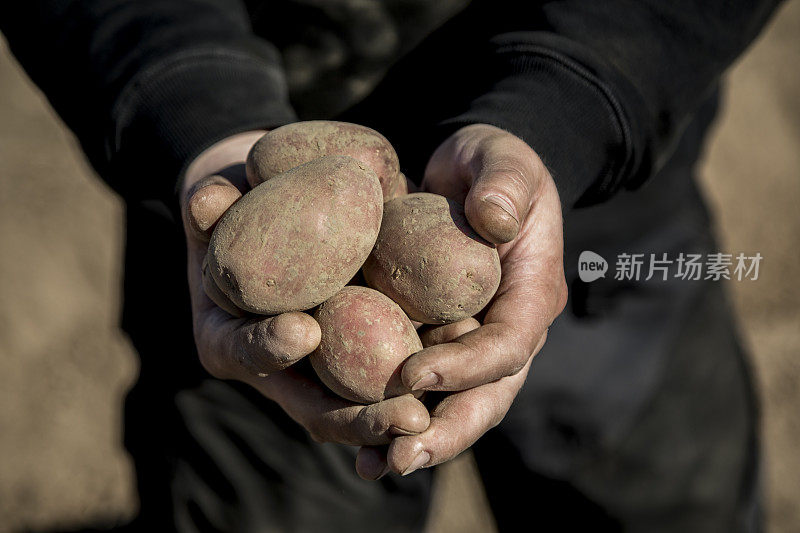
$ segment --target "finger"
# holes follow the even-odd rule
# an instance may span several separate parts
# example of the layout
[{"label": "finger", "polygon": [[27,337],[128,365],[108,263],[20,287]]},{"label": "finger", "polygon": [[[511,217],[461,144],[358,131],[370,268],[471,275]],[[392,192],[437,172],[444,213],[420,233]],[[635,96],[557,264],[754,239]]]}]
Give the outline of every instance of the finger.
[{"label": "finger", "polygon": [[286,413],[308,430],[312,437],[319,442],[334,442],[356,446],[388,444],[394,436],[408,436],[417,434],[427,429],[430,421],[428,409],[410,393],[369,405],[356,404],[336,396],[318,383],[290,368],[265,378],[246,378],[248,383],[279,404]]},{"label": "finger", "polygon": [[427,347],[450,342],[464,334],[480,327],[480,323],[475,318],[470,317],[454,323],[439,326],[429,327],[420,333],[420,340],[422,341],[423,347]]},{"label": "finger", "polygon": [[401,375],[403,382],[410,390],[455,391],[469,389],[516,373],[524,366],[531,354],[537,353],[546,337],[546,330],[560,310],[553,309],[553,302],[561,299],[560,295],[553,294],[558,288],[552,288],[540,281],[510,284],[505,279],[484,319],[484,325],[443,344],[430,345],[410,357],[404,364]]},{"label": "finger", "polygon": [[523,366],[542,338],[546,330],[563,309],[567,300],[567,286],[564,278],[560,216],[552,216],[552,212],[559,213],[558,195],[551,181],[545,188],[537,204],[537,216],[527,219],[517,240],[512,244],[499,246],[503,273],[500,285],[482,320],[483,326],[450,342],[428,347],[410,357],[403,367],[402,376],[404,384],[414,390],[462,390],[480,385],[515,373]]},{"label": "finger", "polygon": [[292,312],[270,317],[232,318],[242,313],[219,290],[215,283],[209,284],[209,276],[202,273],[202,247],[198,245],[189,248],[188,275],[191,301],[194,317],[194,334],[200,360],[205,369],[214,377],[238,379],[242,374],[255,375],[269,374],[287,367],[313,351],[322,339],[319,325],[310,315],[300,312]]},{"label": "finger", "polygon": [[364,446],[359,449],[356,460],[356,471],[361,478],[370,481],[377,480],[381,478],[390,471],[387,460],[387,450],[385,446],[378,447],[376,446]]},{"label": "finger", "polygon": [[465,200],[465,212],[470,225],[483,237],[492,243],[499,244],[509,242],[516,237],[539,192],[544,167],[536,153],[523,141],[517,137],[497,128],[482,126],[495,131],[483,136],[477,145],[468,165],[468,171],[471,175],[472,184]]},{"label": "finger", "polygon": [[229,207],[242,196],[241,192],[228,180],[220,176],[210,176],[199,181],[191,188],[186,204],[185,211],[187,234],[201,242],[207,242],[210,238],[216,224]]},{"label": "finger", "polygon": [[531,358],[519,373],[489,384],[465,391],[452,394],[443,399],[431,413],[431,421],[427,430],[415,436],[398,437],[390,444],[387,459],[391,470],[402,475],[406,475],[420,468],[426,468],[452,459],[469,447],[487,431],[501,422],[523,384],[530,367]]},{"label": "finger", "polygon": [[310,315],[300,312],[291,312],[271,317],[260,317],[245,319],[232,319],[215,308],[199,316],[195,334],[201,363],[213,376],[224,379],[248,379],[255,376],[267,376],[290,366],[313,351],[320,342],[321,332],[319,325]]}]

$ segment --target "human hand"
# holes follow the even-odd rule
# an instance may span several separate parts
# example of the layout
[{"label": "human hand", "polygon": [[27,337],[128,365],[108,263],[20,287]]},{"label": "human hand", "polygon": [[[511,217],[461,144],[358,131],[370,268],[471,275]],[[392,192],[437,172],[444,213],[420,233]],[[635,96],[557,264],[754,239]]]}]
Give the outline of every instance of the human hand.
[{"label": "human hand", "polygon": [[452,198],[465,204],[466,215],[473,228],[488,241],[497,244],[502,268],[500,287],[482,319],[482,324],[465,322],[436,328],[429,333],[435,343],[406,360],[402,373],[404,383],[414,390],[459,391],[449,395],[433,409],[429,428],[418,435],[394,439],[385,455],[382,449],[371,448],[362,452],[364,462],[373,465],[373,472],[387,462],[393,471],[403,474],[449,460],[474,443],[481,435],[501,421],[523,384],[533,357],[544,345],[548,327],[566,305],[567,289],[563,268],[563,245],[560,201],[553,179],[535,152],[520,139],[500,129],[486,125],[473,125],[459,129],[439,147],[428,164],[422,184],[423,190]]},{"label": "human hand", "polygon": [[[187,241],[188,259],[187,272],[190,290],[195,342],[201,363],[210,374],[218,378],[236,380],[249,384],[267,397],[277,402],[287,414],[309,431],[313,439],[319,442],[335,442],[352,445],[388,444],[393,436],[417,434],[428,427],[429,417],[426,407],[410,394],[367,406],[355,404],[338,397],[310,378],[290,367],[317,347],[321,334],[319,326],[310,315],[300,312],[291,312],[271,317],[249,315],[233,316],[214,304],[204,292],[202,280],[202,264],[207,251],[209,237],[217,221],[247,188],[244,172],[244,164],[249,148],[266,132],[254,131],[231,137],[209,148],[188,167],[180,193],[184,227]],[[226,168],[226,177],[219,175]]]}]

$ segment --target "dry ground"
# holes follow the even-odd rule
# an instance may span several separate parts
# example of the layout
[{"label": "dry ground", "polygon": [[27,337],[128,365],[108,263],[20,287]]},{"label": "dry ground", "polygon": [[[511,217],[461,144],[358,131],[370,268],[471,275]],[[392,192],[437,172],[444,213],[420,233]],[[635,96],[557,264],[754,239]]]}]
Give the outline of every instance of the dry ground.
[{"label": "dry ground", "polygon": [[[130,464],[121,446],[121,399],[136,375],[136,356],[116,325],[119,318],[123,204],[89,169],[73,139],[21,71],[4,46],[0,45],[0,346],[0,532],[40,527],[75,525],[99,516],[130,516],[136,508]],[[800,69],[800,0],[787,3],[766,32],[731,71],[725,109],[702,165],[703,180],[725,251],[759,251],[765,257],[759,282],[729,284],[744,337],[753,356],[764,412],[763,434],[767,456],[768,517],[771,531],[800,531],[800,421],[796,415],[800,404],[800,241]],[[480,488],[476,482],[468,455],[440,470],[432,531],[486,531],[492,529]]]}]

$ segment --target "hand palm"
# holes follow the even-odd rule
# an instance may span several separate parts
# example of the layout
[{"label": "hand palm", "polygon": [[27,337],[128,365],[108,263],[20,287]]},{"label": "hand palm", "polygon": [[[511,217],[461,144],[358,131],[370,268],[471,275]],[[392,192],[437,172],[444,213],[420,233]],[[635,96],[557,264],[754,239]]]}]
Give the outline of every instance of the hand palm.
[{"label": "hand palm", "polygon": [[559,197],[552,179],[534,151],[519,138],[491,126],[475,125],[461,129],[441,145],[428,163],[421,189],[464,202],[468,220],[475,230],[489,241],[497,243],[502,267],[501,284],[481,320],[482,326],[457,337],[444,335],[444,343],[429,347],[410,358],[403,367],[403,380],[408,386],[425,383],[424,390],[454,391],[432,410],[430,428],[418,435],[395,438],[390,446],[387,459],[393,471],[402,473],[444,462],[467,448],[486,431],[501,421],[525,380],[532,358],[544,344],[548,327],[565,306],[567,294],[563,268],[562,220]]}]

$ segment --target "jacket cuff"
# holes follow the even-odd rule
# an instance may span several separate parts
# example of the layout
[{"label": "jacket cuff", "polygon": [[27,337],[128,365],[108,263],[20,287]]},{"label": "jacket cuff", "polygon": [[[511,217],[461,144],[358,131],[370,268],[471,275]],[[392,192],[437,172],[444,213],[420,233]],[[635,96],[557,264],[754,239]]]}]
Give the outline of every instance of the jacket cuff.
[{"label": "jacket cuff", "polygon": [[271,128],[298,120],[289,104],[287,88],[281,70],[276,66],[243,51],[194,50],[173,56],[150,67],[131,80],[121,95],[112,113],[112,128],[106,140],[107,155],[116,186],[126,198],[164,200],[168,206],[174,203],[176,186],[189,163],[206,148],[231,135],[254,129]]},{"label": "jacket cuff", "polygon": [[465,125],[483,123],[499,127],[521,138],[535,150],[552,174],[565,209],[589,205],[605,201],[619,189],[634,163],[630,129],[625,115],[611,92],[591,70],[569,57],[551,49],[527,43],[505,44],[496,49],[489,79],[495,80],[487,91],[471,101],[463,112],[439,124],[440,136],[445,136]]}]

